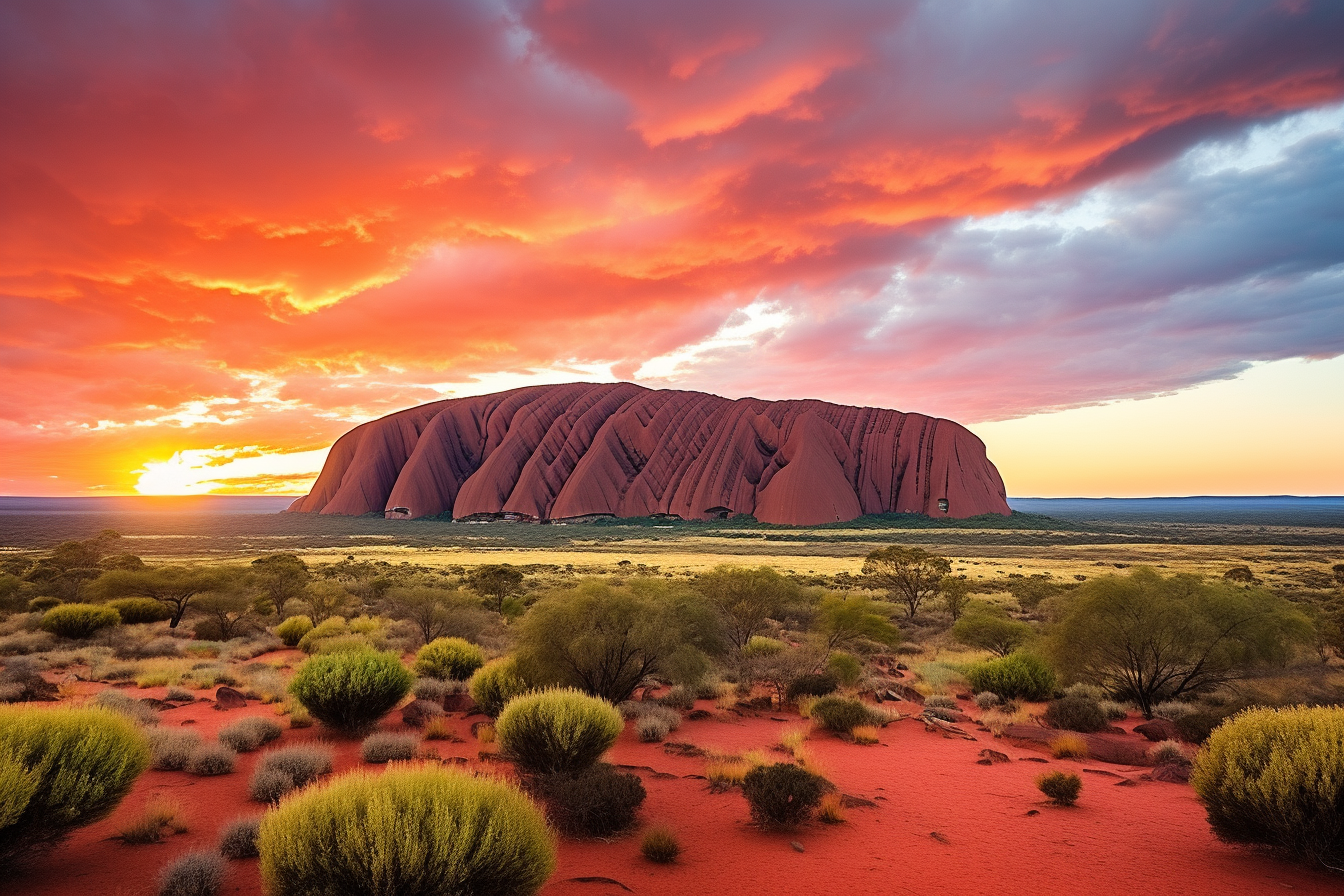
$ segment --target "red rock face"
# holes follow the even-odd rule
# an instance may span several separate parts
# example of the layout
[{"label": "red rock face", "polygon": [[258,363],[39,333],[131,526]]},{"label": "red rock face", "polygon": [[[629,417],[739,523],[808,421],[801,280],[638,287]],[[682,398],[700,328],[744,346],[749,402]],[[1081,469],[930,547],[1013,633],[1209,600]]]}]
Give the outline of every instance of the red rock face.
[{"label": "red rock face", "polygon": [[647,389],[630,383],[540,386],[422,405],[361,425],[339,438],[310,494],[295,501],[289,511],[355,515],[377,512],[396,518],[508,513],[543,521],[595,514],[638,517],[662,513],[693,520],[748,513],[765,522],[803,526],[847,520],[869,513],[906,512],[961,518],[987,513],[1009,514],[1004,486],[981,441],[954,421],[882,409],[849,407],[811,400],[771,402],[748,398],[735,401],[703,393]]}]

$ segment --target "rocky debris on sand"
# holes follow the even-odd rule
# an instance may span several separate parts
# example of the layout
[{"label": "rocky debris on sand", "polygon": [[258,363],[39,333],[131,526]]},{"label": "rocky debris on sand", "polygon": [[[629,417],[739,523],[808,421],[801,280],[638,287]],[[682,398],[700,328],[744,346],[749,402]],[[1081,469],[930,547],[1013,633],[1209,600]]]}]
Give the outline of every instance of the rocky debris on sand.
[{"label": "rocky debris on sand", "polygon": [[222,710],[240,709],[246,707],[246,700],[241,692],[227,686],[222,686],[217,689],[215,696],[215,709]]}]

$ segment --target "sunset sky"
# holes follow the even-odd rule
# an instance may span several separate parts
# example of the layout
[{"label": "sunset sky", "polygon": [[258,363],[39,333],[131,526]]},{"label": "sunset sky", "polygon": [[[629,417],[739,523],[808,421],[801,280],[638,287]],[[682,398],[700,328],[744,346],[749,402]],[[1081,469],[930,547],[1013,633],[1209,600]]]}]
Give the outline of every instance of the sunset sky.
[{"label": "sunset sky", "polygon": [[0,5],[0,495],[305,492],[333,439],[357,423],[418,403],[541,382],[612,380],[770,399],[809,397],[949,416],[981,435],[1013,495],[1344,494],[1344,3],[1333,0],[1057,3],[1040,0],[679,0],[673,4],[622,0],[270,0],[203,2],[8,0]]}]

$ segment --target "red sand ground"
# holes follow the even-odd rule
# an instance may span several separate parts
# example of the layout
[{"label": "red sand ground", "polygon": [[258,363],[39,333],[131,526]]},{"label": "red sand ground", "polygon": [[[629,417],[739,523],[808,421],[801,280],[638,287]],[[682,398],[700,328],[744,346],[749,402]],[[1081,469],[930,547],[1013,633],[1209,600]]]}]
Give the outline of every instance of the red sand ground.
[{"label": "red sand ground", "polygon": [[[1044,754],[976,731],[977,742],[946,738],[909,718],[882,729],[880,745],[857,746],[823,733],[812,734],[807,746],[842,792],[876,801],[878,807],[850,809],[844,825],[812,825],[792,833],[765,833],[751,826],[741,792],[710,793],[701,779],[705,760],[666,755],[661,744],[640,744],[629,727],[609,757],[618,764],[649,767],[674,778],[639,772],[648,791],[641,824],[664,823],[676,830],[684,851],[675,866],[654,866],[639,855],[639,832],[607,841],[560,841],[558,868],[543,896],[624,896],[629,891],[610,883],[573,881],[581,877],[611,878],[636,893],[714,896],[779,893],[998,896],[1047,896],[1125,892],[1190,896],[1261,896],[1268,893],[1340,894],[1342,879],[1217,842],[1210,834],[1202,809],[1187,785],[1138,781],[1144,769],[1074,761],[1035,762]],[[181,772],[147,772],[112,817],[75,833],[64,845],[0,885],[0,892],[36,896],[146,896],[153,893],[160,867],[191,849],[214,849],[222,825],[263,809],[245,796],[248,779],[260,753],[243,754],[233,775],[200,779]],[[687,722],[670,739],[725,751],[770,750],[784,730],[804,724],[796,716],[777,712],[751,718],[728,717]],[[126,846],[110,837],[139,813],[154,793],[180,800],[188,832],[154,845]],[[224,712],[201,703],[163,712],[163,726],[190,724],[206,738],[246,714],[274,715],[269,705]],[[1059,768],[1081,772],[1085,784],[1077,807],[1050,807],[1033,786],[1037,774]],[[329,739],[318,727],[285,732],[279,745],[325,739],[335,747],[337,773],[360,765],[357,741]],[[262,895],[256,860],[231,862],[224,893]],[[465,743],[433,742],[442,756],[475,759],[480,747],[470,735],[471,719],[451,716]],[[984,747],[1008,754],[1013,762],[986,766],[975,763]],[[389,731],[402,728],[396,712],[383,722]],[[130,692],[161,698],[162,688]],[[1117,786],[1118,774],[1135,781],[1135,786]]]}]

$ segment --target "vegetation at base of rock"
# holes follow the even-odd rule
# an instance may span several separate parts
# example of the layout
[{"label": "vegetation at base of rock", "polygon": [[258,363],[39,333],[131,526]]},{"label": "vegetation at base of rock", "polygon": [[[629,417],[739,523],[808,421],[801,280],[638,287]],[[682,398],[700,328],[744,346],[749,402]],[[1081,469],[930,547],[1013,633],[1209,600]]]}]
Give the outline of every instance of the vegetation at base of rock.
[{"label": "vegetation at base of rock", "polygon": [[764,827],[792,828],[802,824],[811,818],[827,788],[825,780],[791,763],[779,763],[757,767],[748,772],[742,782],[743,793],[747,800],[751,816],[756,823]]},{"label": "vegetation at base of rock", "polygon": [[1244,710],[1214,731],[1195,760],[1191,782],[1206,809],[1214,834],[1227,842],[1260,845],[1297,858],[1339,870],[1344,864],[1344,708],[1336,706]]},{"label": "vegetation at base of rock", "polygon": [[608,702],[573,689],[551,689],[521,696],[510,701],[498,718],[496,733],[504,752],[526,772],[537,774],[576,773],[592,765],[613,745],[623,728],[623,720],[619,712]]},{"label": "vegetation at base of rock", "polygon": [[351,735],[361,734],[369,730],[409,692],[415,678],[394,653],[362,649],[315,656],[300,665],[288,689],[311,714],[326,726]]},{"label": "vegetation at base of rock", "polygon": [[1076,774],[1057,771],[1041,775],[1036,780],[1036,786],[1047,798],[1057,805],[1064,806],[1071,806],[1078,800],[1082,787],[1082,779]]},{"label": "vegetation at base of rock", "polygon": [[337,892],[377,892],[409,896],[458,896],[465,893],[530,896],[539,890],[555,867],[555,849],[543,817],[527,797],[503,782],[427,768],[390,771],[373,775],[355,772],[288,800],[263,818],[258,838],[262,877],[271,896],[322,896]]},{"label": "vegetation at base of rock", "polygon": [[1086,759],[1089,755],[1089,750],[1086,740],[1076,734],[1064,734],[1053,739],[1050,743],[1050,752],[1053,757],[1059,759],[1071,758],[1076,759]]},{"label": "vegetation at base of rock", "polygon": [[94,708],[35,709],[0,706],[0,779],[6,786],[0,789],[0,820],[10,819],[0,826],[0,868],[57,844],[75,828],[85,826],[110,814],[130,790],[136,778],[148,767],[152,756],[147,741],[130,721],[112,712]]}]

